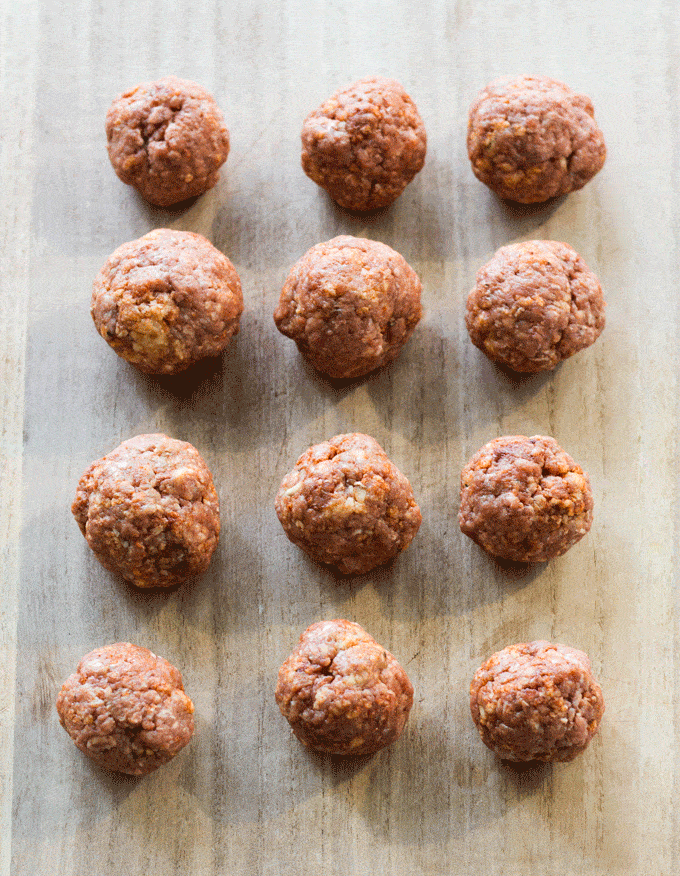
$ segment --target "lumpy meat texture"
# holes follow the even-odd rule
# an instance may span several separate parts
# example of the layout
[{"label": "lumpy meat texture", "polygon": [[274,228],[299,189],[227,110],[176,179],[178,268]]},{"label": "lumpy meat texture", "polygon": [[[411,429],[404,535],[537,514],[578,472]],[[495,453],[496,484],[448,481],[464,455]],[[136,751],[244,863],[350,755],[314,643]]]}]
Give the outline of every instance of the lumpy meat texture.
[{"label": "lumpy meat texture", "polygon": [[318,562],[335,566],[341,573],[351,575],[362,574],[392,559],[409,545],[421,523],[421,514],[407,478],[394,466],[378,443],[369,436],[357,433],[336,436],[325,442],[309,448],[298,460],[294,468],[284,479],[275,500],[277,515],[289,539],[308,553],[310,557]]},{"label": "lumpy meat texture", "polygon": [[184,691],[180,672],[166,660],[157,656],[147,649],[127,643],[118,643],[96,649],[83,657],[74,674],[69,677],[61,689],[56,705],[60,721],[79,749],[104,768],[136,776],[146,775],[172,759],[190,740],[194,731],[193,704]]},{"label": "lumpy meat texture", "polygon": [[604,137],[594,119],[594,111],[591,99],[574,91],[561,82],[545,77],[523,75],[518,77],[503,77],[493,81],[479,94],[470,109],[467,140],[468,153],[475,175],[502,198],[524,203],[540,202],[582,188],[602,167],[606,157]]},{"label": "lumpy meat texture", "polygon": [[313,624],[302,635],[298,645],[279,671],[276,698],[279,707],[300,742],[317,751],[340,755],[364,755],[371,754],[394,742],[401,734],[413,703],[413,688],[406,674],[395,658],[357,624],[344,620],[333,620]]},{"label": "lumpy meat texture", "polygon": [[599,336],[605,326],[605,304],[600,284],[578,253],[565,243],[535,240],[502,247],[478,273],[476,285],[467,299],[466,323],[472,342],[491,359],[515,371],[529,373],[551,369],[565,359],[592,344]]},{"label": "lumpy meat texture", "polygon": [[206,570],[217,544],[220,530],[219,503],[210,471],[195,446],[161,434],[139,435],[127,441],[103,458],[93,463],[80,479],[72,509],[75,518],[88,543],[103,566],[121,575],[132,584],[144,588],[174,586]]},{"label": "lumpy meat texture", "polygon": [[152,82],[145,82],[118,96],[113,102],[106,115],[106,131],[109,157],[116,173],[123,182],[134,186],[146,200],[155,205],[167,207],[203,193],[214,186],[219,178],[219,169],[229,154],[229,134],[221,112],[213,97],[197,83],[169,76]]},{"label": "lumpy meat texture", "polygon": [[393,360],[411,336],[422,315],[420,279],[400,254],[382,243],[349,236],[340,236],[313,247],[292,268],[282,290],[274,320],[279,330],[295,341],[300,351],[317,370],[333,378],[350,378],[364,375]]},{"label": "lumpy meat texture", "polygon": [[144,372],[158,374],[177,374],[203,358],[219,355],[238,331],[243,305],[241,283],[233,264],[202,235],[191,232],[157,229],[136,240],[121,245],[108,259],[94,281],[91,303],[91,314],[98,332],[120,356]]},{"label": "lumpy meat texture", "polygon": [[593,517],[593,495],[588,478],[582,469],[550,436],[506,436],[491,441],[476,453],[462,471],[459,522],[461,530],[492,556],[506,560],[521,562],[542,562],[562,555],[589,531]]},{"label": "lumpy meat texture", "polygon": [[584,751],[597,731],[604,712],[604,703],[601,688],[592,676],[590,662],[585,653],[569,647],[544,641],[511,645],[493,655],[475,672],[470,689],[470,702],[472,717],[485,744],[501,758],[514,761],[569,761]]},{"label": "lumpy meat texture", "polygon": [[306,174],[326,191],[339,205],[348,209],[363,211],[387,206],[394,201],[423,166],[426,152],[426,135],[423,122],[414,103],[398,81],[380,77],[367,77],[340,89],[307,117],[302,128],[302,166]]}]

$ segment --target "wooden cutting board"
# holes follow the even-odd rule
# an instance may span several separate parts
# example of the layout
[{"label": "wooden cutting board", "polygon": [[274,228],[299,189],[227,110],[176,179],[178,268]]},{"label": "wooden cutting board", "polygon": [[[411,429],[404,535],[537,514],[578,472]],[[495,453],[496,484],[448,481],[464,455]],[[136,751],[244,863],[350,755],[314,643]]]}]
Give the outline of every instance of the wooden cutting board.
[{"label": "wooden cutting board", "polygon": [[[452,874],[456,876],[670,876],[678,870],[675,537],[677,516],[678,228],[680,223],[678,78],[680,28],[674,0],[575,2],[495,0],[356,2],[85,2],[2,3],[0,203],[0,317],[2,612],[0,619],[2,819],[0,873],[16,876],[146,874]],[[211,466],[221,496],[223,537],[209,573],[189,586],[161,596],[135,592],[98,565],[72,519],[69,507],[83,468],[129,436],[158,429],[196,444]],[[241,332],[220,363],[172,381],[144,377],[116,357],[94,331],[89,314],[91,280],[113,248],[158,226],[201,232],[230,257],[242,277],[246,306]],[[401,252],[422,277],[426,315],[398,362],[362,381],[337,389],[313,372],[273,324],[272,313],[288,269],[310,246],[342,232],[381,240]],[[412,546],[387,570],[344,581],[314,565],[284,537],[272,506],[281,477],[309,444],[351,429],[372,434],[411,480],[425,520]],[[501,244],[533,238],[566,240],[601,278],[608,304],[607,327],[598,343],[549,374],[511,382],[471,346],[463,323],[464,300],[477,270]],[[399,743],[366,762],[344,764],[305,753],[279,714],[273,696],[277,670],[307,624],[332,616],[356,620],[399,658],[417,690],[411,718]],[[605,170],[584,190],[542,207],[510,209],[473,177],[465,152],[466,107],[493,76],[524,72],[552,75],[591,96],[610,151]],[[483,442],[508,433],[552,434],[590,474],[596,500],[593,531],[563,558],[519,576],[503,571],[459,533],[457,519],[459,469]],[[86,650],[123,639],[147,646],[179,666],[197,711],[197,735],[176,761],[144,780],[112,777],[87,762],[59,726],[53,703],[60,685]],[[470,719],[467,690],[473,671],[494,649],[533,638],[550,638],[588,651],[608,706],[601,732],[584,756],[570,764],[520,770],[501,765],[483,745]],[[370,72],[400,78],[424,116],[429,142],[426,166],[392,209],[359,219],[336,207],[299,169],[299,133],[303,117],[339,86]],[[214,93],[231,129],[232,150],[219,185],[182,213],[150,208],[116,178],[107,160],[102,121],[113,96],[142,80],[172,73],[197,80]]]}]

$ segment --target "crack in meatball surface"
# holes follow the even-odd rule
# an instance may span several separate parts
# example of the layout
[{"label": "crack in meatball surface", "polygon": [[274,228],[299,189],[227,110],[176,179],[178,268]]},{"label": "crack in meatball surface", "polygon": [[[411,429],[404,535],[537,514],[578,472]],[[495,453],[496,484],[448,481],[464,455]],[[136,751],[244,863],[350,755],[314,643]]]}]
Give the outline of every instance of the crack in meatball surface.
[{"label": "crack in meatball surface", "polygon": [[109,454],[93,463],[80,479],[72,511],[85,538],[101,564],[140,588],[172,587],[208,569],[220,532],[219,502],[210,471],[195,446],[162,434],[139,435],[124,442]]},{"label": "crack in meatball surface", "polygon": [[547,77],[523,75],[496,79],[483,89],[470,108],[467,141],[468,153],[475,175],[500,197],[522,203],[537,203],[581,188],[600,171],[605,161],[606,151],[603,134],[595,122],[593,105],[588,97],[574,92],[565,84]]},{"label": "crack in meatball surface", "polygon": [[145,199],[156,206],[167,207],[203,193],[215,185],[219,178],[219,169],[229,154],[229,134],[221,112],[213,97],[198,84],[171,75],[152,82],[144,82],[115,98],[106,116],[106,131],[109,157],[116,174],[124,183],[134,186]]},{"label": "crack in meatball surface", "polygon": [[274,321],[281,332],[295,341],[300,351],[317,370],[333,378],[351,378],[365,375],[395,359],[411,336],[422,315],[421,298],[422,286],[416,273],[399,253],[379,242],[344,235],[312,247],[292,268],[282,290]]},{"label": "crack in meatball surface", "polygon": [[156,374],[177,374],[201,359],[219,355],[238,331],[243,307],[241,283],[233,264],[202,235],[191,232],[157,229],[136,240],[121,245],[109,257],[94,281],[91,302],[91,314],[97,330],[118,355],[144,372]]},{"label": "crack in meatball surface", "polygon": [[535,240],[502,247],[478,273],[475,287],[470,293],[467,300],[466,323],[472,342],[492,360],[517,372],[534,373],[554,368],[560,362],[591,345],[600,336],[605,324],[605,304],[600,283],[578,253],[565,243]]},{"label": "crack in meatball surface", "polygon": [[193,704],[185,693],[180,672],[166,660],[157,656],[147,649],[127,643],[118,643],[93,650],[81,659],[75,673],[68,678],[61,689],[56,705],[60,721],[79,749],[103,768],[137,776],[146,775],[172,759],[190,740],[194,731]]},{"label": "crack in meatball surface", "polygon": [[543,640],[509,646],[493,655],[475,672],[470,689],[470,702],[472,717],[485,744],[501,758],[514,761],[562,762],[571,760],[584,751],[597,731],[604,712],[604,703],[601,688],[592,676],[590,662],[585,652]]},{"label": "crack in meatball surface", "polygon": [[593,517],[593,496],[588,478],[581,467],[549,436],[505,436],[489,442],[475,454],[462,471],[459,522],[461,530],[492,556],[506,560],[530,563],[547,561],[563,554],[589,531]]},{"label": "crack in meatball surface", "polygon": [[341,573],[349,575],[362,574],[392,559],[409,545],[419,528],[422,518],[408,480],[389,459],[382,448],[372,437],[359,433],[351,433],[336,436],[323,443],[310,447],[298,460],[293,470],[284,478],[275,500],[276,512],[289,540],[299,546],[315,561],[337,567]]},{"label": "crack in meatball surface", "polygon": [[424,165],[426,150],[426,135],[423,122],[414,103],[398,81],[380,77],[366,77],[338,90],[306,118],[302,130],[302,166],[305,173],[328,193],[340,206],[353,210],[364,211],[387,206],[395,200]]},{"label": "crack in meatball surface", "polygon": [[371,754],[392,743],[400,736],[413,703],[413,688],[404,671],[395,658],[357,624],[344,620],[331,620],[313,624],[301,636],[298,645],[279,670],[276,701],[299,741],[314,750],[340,755],[364,755]]}]

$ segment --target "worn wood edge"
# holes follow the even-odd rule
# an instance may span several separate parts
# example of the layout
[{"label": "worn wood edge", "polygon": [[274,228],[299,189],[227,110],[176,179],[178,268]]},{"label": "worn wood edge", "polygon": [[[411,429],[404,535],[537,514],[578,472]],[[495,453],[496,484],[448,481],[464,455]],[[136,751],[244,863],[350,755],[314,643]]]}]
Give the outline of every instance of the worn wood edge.
[{"label": "worn wood edge", "polygon": [[[2,415],[0,426],[0,482],[4,487],[0,493],[0,769],[0,875],[10,874],[13,782],[12,777],[15,698],[16,639],[20,564],[21,493],[24,408],[24,374],[29,292],[29,235],[32,207],[31,187],[25,184],[32,179],[33,151],[33,119],[35,100],[35,82],[38,56],[34,49],[39,20],[39,5],[5,0],[0,4],[0,91],[5,97],[4,119],[5,141],[0,152],[0,273],[4,290],[0,297],[0,400]],[[23,76],[16,77],[16,70],[22,70]]]}]

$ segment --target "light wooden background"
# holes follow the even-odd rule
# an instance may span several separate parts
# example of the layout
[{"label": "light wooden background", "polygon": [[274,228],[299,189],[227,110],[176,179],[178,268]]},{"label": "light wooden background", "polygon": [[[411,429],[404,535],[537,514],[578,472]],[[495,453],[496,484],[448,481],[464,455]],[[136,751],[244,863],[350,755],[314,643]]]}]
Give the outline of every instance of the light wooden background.
[{"label": "light wooden background", "polygon": [[[2,814],[0,872],[17,876],[148,874],[452,874],[456,876],[671,876],[679,871],[675,537],[677,516],[678,230],[680,219],[678,76],[680,25],[676,0],[486,0],[355,2],[176,0],[172,3],[3,0],[2,4],[0,206],[0,319],[2,610],[0,631]],[[195,443],[212,468],[222,501],[223,538],[208,575],[165,597],[136,593],[96,564],[68,511],[82,469],[128,436],[156,429]],[[113,248],[160,225],[202,232],[234,261],[242,279],[247,306],[240,333],[222,362],[174,382],[143,377],[116,357],[96,334],[88,312],[91,280]],[[370,236],[397,248],[422,276],[426,316],[400,360],[369,379],[338,389],[313,374],[270,317],[289,266],[312,245],[340,233]],[[271,504],[280,479],[307,445],[348,429],[373,434],[412,481],[425,520],[416,541],[390,569],[347,582],[321,570],[285,539]],[[464,300],[478,267],[503,243],[539,237],[569,241],[600,276],[608,302],[608,326],[599,343],[550,374],[511,383],[470,346],[463,323]],[[610,150],[605,170],[586,189],[543,208],[511,209],[501,204],[472,176],[465,153],[466,109],[478,90],[495,75],[523,72],[550,74],[591,95]],[[358,621],[404,663],[416,689],[415,705],[401,742],[368,761],[349,765],[310,755],[293,739],[272,698],[277,669],[307,624],[337,615]],[[596,500],[593,532],[563,558],[523,576],[504,573],[459,533],[457,522],[459,468],[484,441],[515,432],[552,434],[590,473]],[[172,764],[143,780],[115,778],[91,766],[60,729],[53,704],[58,688],[86,650],[123,639],[148,646],[179,666],[198,713],[195,740]],[[588,650],[604,690],[608,713],[589,752],[572,764],[523,771],[501,765],[481,743],[469,717],[467,690],[472,672],[492,650],[541,636]],[[425,118],[429,141],[426,167],[395,205],[381,215],[359,220],[336,208],[299,168],[299,132],[304,115],[340,85],[372,72],[401,79]],[[180,214],[151,209],[113,175],[106,154],[102,121],[113,95],[139,81],[171,73],[199,81],[215,94],[232,133],[232,151],[219,186]]]}]

